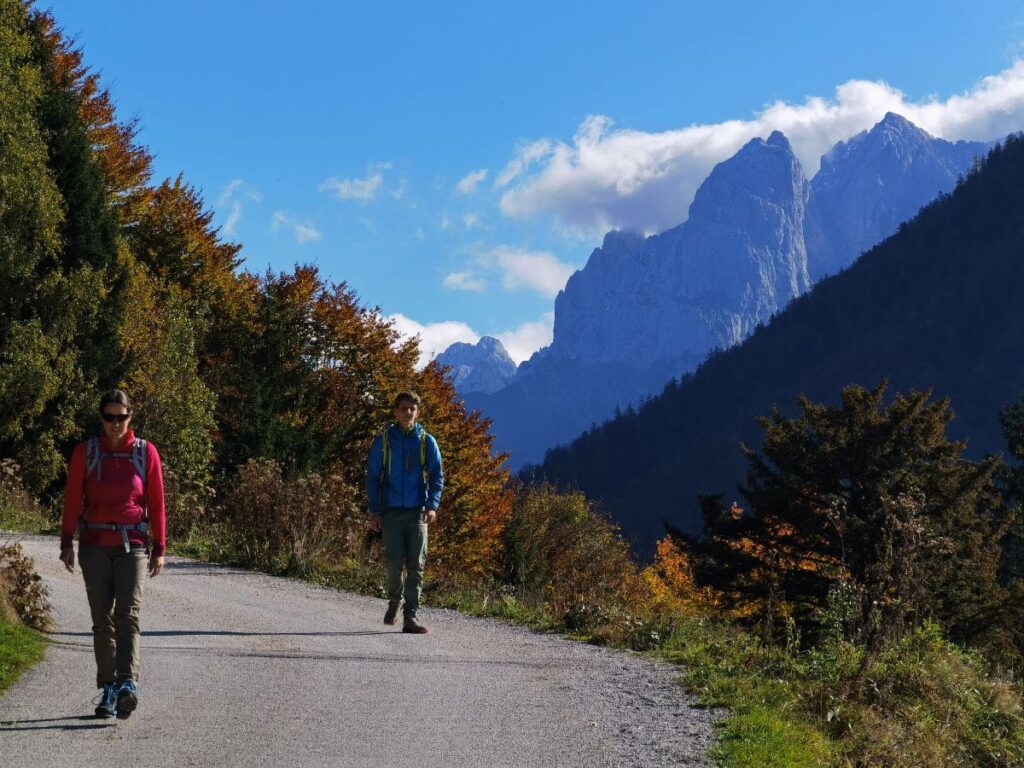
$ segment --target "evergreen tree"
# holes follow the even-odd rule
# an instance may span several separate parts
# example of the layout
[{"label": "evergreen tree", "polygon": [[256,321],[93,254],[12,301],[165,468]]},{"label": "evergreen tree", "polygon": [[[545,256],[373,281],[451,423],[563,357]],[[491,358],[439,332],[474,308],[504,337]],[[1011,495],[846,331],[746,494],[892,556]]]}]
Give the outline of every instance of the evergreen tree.
[{"label": "evergreen tree", "polygon": [[764,620],[768,637],[776,636],[779,619],[788,615],[804,628],[812,628],[837,599],[848,599],[847,631],[871,647],[928,617],[937,620],[959,641],[984,642],[1008,598],[998,579],[1003,542],[1012,521],[992,484],[999,462],[992,457],[976,464],[962,458],[964,443],[948,440],[944,432],[952,416],[948,399],[929,403],[929,393],[898,394],[885,406],[885,383],[870,391],[853,385],[843,389],[841,406],[832,407],[799,399],[800,415],[788,419],[776,411],[759,421],[766,434],[760,453],[744,448],[749,465],[748,480],[741,490],[745,508],[725,509],[719,498],[705,498],[706,532],[702,578],[726,591]]},{"label": "evergreen tree", "polygon": [[56,477],[62,463],[58,446],[74,433],[78,394],[72,389],[80,382],[76,352],[66,344],[73,329],[52,301],[68,293],[69,282],[47,271],[59,254],[64,217],[60,192],[47,165],[48,147],[38,118],[47,88],[34,52],[29,15],[21,0],[0,0],[0,455],[14,457],[23,465],[24,477],[38,489]]}]

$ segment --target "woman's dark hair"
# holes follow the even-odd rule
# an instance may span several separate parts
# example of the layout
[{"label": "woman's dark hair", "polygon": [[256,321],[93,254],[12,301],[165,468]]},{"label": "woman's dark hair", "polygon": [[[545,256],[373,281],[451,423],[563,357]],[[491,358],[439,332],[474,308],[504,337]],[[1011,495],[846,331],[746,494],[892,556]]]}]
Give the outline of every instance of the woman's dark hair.
[{"label": "woman's dark hair", "polygon": [[402,403],[407,401],[417,406],[417,407],[421,405],[421,399],[419,395],[412,391],[403,391],[396,395],[393,406],[394,408],[398,408]]},{"label": "woman's dark hair", "polygon": [[100,399],[99,410],[101,415],[104,411],[105,407],[109,404],[116,404],[123,405],[127,410],[131,414],[133,409],[128,395],[122,390],[118,389],[112,389],[104,394]]}]

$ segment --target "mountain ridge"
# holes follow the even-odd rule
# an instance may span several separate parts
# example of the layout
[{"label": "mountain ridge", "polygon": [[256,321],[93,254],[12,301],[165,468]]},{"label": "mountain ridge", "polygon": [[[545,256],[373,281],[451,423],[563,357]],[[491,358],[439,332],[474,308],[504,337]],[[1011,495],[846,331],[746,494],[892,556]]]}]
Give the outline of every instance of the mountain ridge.
[{"label": "mountain ridge", "polygon": [[[844,269],[861,251],[844,244],[855,235],[875,243],[894,231],[899,222],[878,213],[887,209],[915,212],[940,192],[949,190],[985,144],[937,140],[901,117],[890,112],[876,126],[836,145],[825,157],[822,169],[808,182],[787,138],[780,131],[747,142],[736,154],[716,166],[698,189],[685,223],[650,238],[627,232],[608,232],[583,269],[573,274],[555,301],[554,341],[521,365],[518,373],[501,391],[468,394],[466,404],[492,418],[497,448],[511,451],[513,468],[541,460],[544,450],[574,437],[594,423],[659,391],[668,379],[694,369],[712,350],[737,344],[811,286],[815,278]],[[841,194],[849,185],[864,191],[850,205]],[[880,193],[870,192],[870,179],[884,179]]]}]

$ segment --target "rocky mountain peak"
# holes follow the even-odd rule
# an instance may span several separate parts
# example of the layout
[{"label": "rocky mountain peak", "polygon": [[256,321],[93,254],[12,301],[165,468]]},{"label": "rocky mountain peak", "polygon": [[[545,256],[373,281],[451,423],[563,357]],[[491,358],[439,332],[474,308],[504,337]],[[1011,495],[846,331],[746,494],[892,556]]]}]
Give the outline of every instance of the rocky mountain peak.
[{"label": "rocky mountain peak", "polygon": [[811,278],[816,280],[825,275],[836,273],[850,264],[866,250],[892,234],[900,223],[913,217],[921,207],[941,193],[950,191],[975,157],[986,152],[989,145],[978,142],[950,142],[932,136],[902,116],[889,112],[872,128],[838,144],[822,157],[821,168],[812,181],[805,230]]},{"label": "rocky mountain peak", "polygon": [[437,362],[452,369],[454,386],[460,393],[481,392],[491,393],[505,386],[516,374],[516,366],[499,340],[492,337],[484,336],[475,344],[460,342],[452,344],[436,358]]}]

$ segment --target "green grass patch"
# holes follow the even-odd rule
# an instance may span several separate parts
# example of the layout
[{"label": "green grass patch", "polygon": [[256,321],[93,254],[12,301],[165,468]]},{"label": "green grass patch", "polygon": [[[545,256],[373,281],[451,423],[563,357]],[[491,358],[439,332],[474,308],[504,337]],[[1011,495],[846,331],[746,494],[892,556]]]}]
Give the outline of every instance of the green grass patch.
[{"label": "green grass patch", "polygon": [[724,620],[680,619],[657,655],[683,666],[685,683],[705,705],[727,708],[730,713],[719,723],[720,741],[713,754],[719,765],[734,768],[818,766],[893,768],[984,766],[1007,768],[1024,765],[1024,701],[1020,684],[990,674],[981,658],[948,642],[934,624],[917,629],[864,662],[864,649],[841,642],[809,650],[765,647],[755,636]]},{"label": "green grass patch", "polygon": [[655,654],[682,666],[686,687],[698,695],[701,705],[728,709],[728,714],[718,723],[720,740],[711,754],[718,764],[732,768],[803,768],[837,765],[837,751],[826,735],[813,725],[802,721],[792,710],[800,700],[798,684],[786,674],[783,653],[766,651],[753,636],[724,621],[709,619],[685,618],[677,621],[664,644]]},{"label": "green grass patch", "polygon": [[23,625],[0,616],[0,693],[2,693],[16,681],[25,670],[43,659],[46,643],[44,635]]}]

